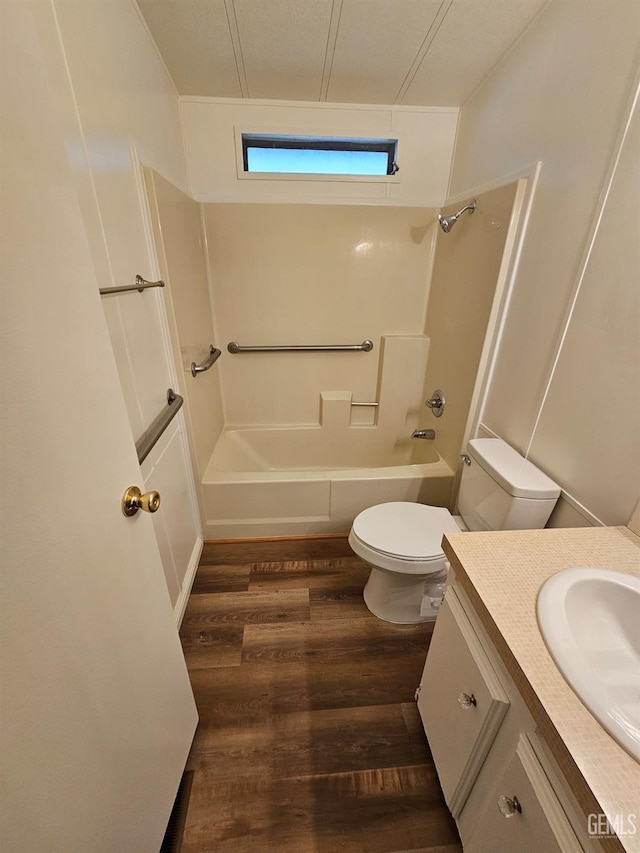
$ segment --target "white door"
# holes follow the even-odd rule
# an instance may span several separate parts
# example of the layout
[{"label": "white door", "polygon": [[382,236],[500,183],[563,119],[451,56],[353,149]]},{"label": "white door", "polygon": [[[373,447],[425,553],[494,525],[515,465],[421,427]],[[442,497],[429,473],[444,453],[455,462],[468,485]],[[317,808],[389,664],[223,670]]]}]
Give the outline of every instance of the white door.
[{"label": "white door", "polygon": [[121,494],[130,485],[141,485],[139,469],[63,139],[29,4],[16,0],[3,0],[0,9],[2,40],[2,252],[1,348],[2,354],[2,574],[0,640],[2,649],[1,746],[3,769],[0,835],[3,849],[12,853],[115,853],[157,853],[196,724],[197,717],[149,514],[125,518],[120,509]]}]

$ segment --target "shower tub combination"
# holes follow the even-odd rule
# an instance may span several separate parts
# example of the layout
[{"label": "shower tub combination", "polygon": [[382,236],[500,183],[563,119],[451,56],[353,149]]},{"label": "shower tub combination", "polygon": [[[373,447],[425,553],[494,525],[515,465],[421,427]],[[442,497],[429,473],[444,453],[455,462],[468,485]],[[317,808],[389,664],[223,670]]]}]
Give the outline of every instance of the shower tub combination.
[{"label": "shower tub combination", "polygon": [[220,435],[202,481],[203,500],[207,522],[206,538],[242,538],[348,532],[355,516],[365,508],[386,501],[404,500],[424,502],[436,506],[449,506],[454,474],[431,441],[411,441],[408,437],[395,442],[394,447],[382,442],[378,430],[367,427],[354,427],[336,432],[317,426],[226,428]]}]

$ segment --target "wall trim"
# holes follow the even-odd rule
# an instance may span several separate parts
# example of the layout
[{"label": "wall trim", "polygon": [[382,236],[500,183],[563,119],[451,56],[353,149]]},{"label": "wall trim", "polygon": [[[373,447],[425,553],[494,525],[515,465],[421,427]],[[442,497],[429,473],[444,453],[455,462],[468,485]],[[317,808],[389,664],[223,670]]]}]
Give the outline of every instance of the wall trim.
[{"label": "wall trim", "polygon": [[593,218],[580,263],[575,283],[563,321],[550,368],[545,380],[544,390],[541,397],[529,438],[525,454],[528,454],[534,442],[537,430],[551,387],[581,290],[595,244],[622,153],[635,112],[640,108],[640,64],[636,69],[633,86],[625,108],[624,117],[613,148],[613,152],[595,208]]},{"label": "wall trim", "polygon": [[442,206],[442,200],[428,197],[410,198],[380,197],[376,198],[358,197],[328,197],[314,198],[307,195],[298,197],[292,196],[285,197],[281,194],[275,194],[271,196],[262,196],[258,198],[240,198],[235,195],[221,195],[206,193],[190,193],[190,197],[195,201],[201,204],[267,204],[300,205],[323,205],[328,206],[339,205],[362,206],[382,206],[405,207],[432,209],[440,210]]},{"label": "wall trim", "polygon": [[[215,305],[214,278],[211,266],[211,259],[209,247],[209,238],[206,223],[205,209],[200,202],[199,210],[200,238],[202,242],[209,300],[212,314],[212,325],[215,340],[220,341],[222,338],[219,331],[218,324],[218,313]],[[218,375],[220,394],[220,399],[223,427],[228,423],[227,410],[227,395],[225,391],[225,375],[226,371],[221,366]],[[201,503],[201,516],[203,520],[203,524],[206,523],[203,507],[205,503]],[[198,198],[193,200],[199,202]]]},{"label": "wall trim", "polygon": [[455,196],[449,203],[457,203],[515,182],[526,181],[525,187],[517,187],[504,253],[509,253],[506,268],[503,260],[499,271],[491,314],[489,320],[463,439],[463,449],[471,436],[475,435],[484,413],[507,317],[509,307],[517,275],[535,195],[543,162],[539,161],[521,170],[474,188],[463,195]]},{"label": "wall trim", "polygon": [[177,629],[179,630],[183,620],[185,611],[198,568],[200,559],[204,545],[204,540],[200,534],[196,540],[184,579],[181,591],[174,608],[174,616]]},{"label": "wall trim", "polygon": [[326,540],[333,539],[346,539],[349,533],[328,533],[326,534],[285,535],[281,536],[261,537],[227,538],[213,539],[205,539],[203,543],[207,545],[224,544],[235,544],[286,541]]},{"label": "wall trim", "polygon": [[[143,170],[146,166],[140,159],[136,148],[131,145],[130,152],[148,256],[151,276],[156,280],[161,277],[159,258],[153,230],[151,204],[146,188]],[[185,474],[185,483],[191,501],[196,533],[196,543],[202,540],[202,523],[194,468],[187,434],[188,430],[185,411],[179,412],[175,422],[180,424],[180,436]],[[156,303],[168,376],[176,389],[182,389],[183,396],[186,396],[183,387],[185,376],[179,374],[173,355],[173,347],[165,297],[158,288],[153,295]],[[147,166],[148,170],[153,171],[152,167]],[[169,294],[166,298],[171,298]]]},{"label": "wall trim", "polygon": [[138,4],[137,0],[131,0],[135,12],[144,30],[148,37],[153,50],[166,76],[169,83],[175,94],[177,99],[179,96],[178,89],[169,70],[146,20]]},{"label": "wall trim", "polygon": [[281,100],[195,96],[179,96],[180,103],[196,103],[228,105],[247,107],[254,106],[262,108],[267,107],[282,107],[307,110],[311,109],[377,112],[386,112],[390,111],[416,113],[459,113],[460,108],[456,106],[444,106],[432,107],[415,105],[411,106],[392,104],[367,104],[332,102]]},{"label": "wall trim", "polygon": [[[592,513],[572,495],[568,492],[561,488],[561,494],[559,499],[564,500],[593,526],[607,526],[604,522]],[[477,429],[477,433],[481,433],[482,437],[495,438],[499,438],[509,444],[507,440],[492,430],[483,423],[479,423]],[[547,475],[554,479],[552,475]]]},{"label": "wall trim", "polygon": [[604,522],[592,513],[572,495],[564,490],[561,490],[561,499],[565,500],[572,507],[582,516],[594,526],[607,526]]},{"label": "wall trim", "polygon": [[519,169],[473,187],[464,191],[448,197],[443,207],[462,202],[467,200],[471,197],[495,190],[523,178],[537,181],[542,165],[542,161],[534,161]]}]

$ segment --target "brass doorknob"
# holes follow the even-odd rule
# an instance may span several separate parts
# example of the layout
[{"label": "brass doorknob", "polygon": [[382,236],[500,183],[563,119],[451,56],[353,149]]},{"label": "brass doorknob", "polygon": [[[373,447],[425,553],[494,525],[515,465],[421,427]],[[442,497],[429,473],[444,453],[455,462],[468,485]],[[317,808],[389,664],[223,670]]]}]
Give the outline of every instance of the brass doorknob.
[{"label": "brass doorknob", "polygon": [[157,491],[151,491],[143,494],[137,486],[132,486],[127,489],[123,495],[121,505],[123,514],[128,517],[135,515],[139,509],[152,513],[156,512],[159,508],[161,500],[160,495]]}]

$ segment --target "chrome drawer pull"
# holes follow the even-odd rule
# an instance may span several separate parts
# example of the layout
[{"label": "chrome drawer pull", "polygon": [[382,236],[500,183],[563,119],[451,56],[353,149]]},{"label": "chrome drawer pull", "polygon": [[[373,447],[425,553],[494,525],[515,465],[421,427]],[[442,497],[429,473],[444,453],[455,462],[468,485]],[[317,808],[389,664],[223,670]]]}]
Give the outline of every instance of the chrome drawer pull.
[{"label": "chrome drawer pull", "polygon": [[501,795],[497,801],[497,805],[502,815],[508,819],[512,817],[516,814],[521,814],[523,810],[517,796],[509,797],[505,795]]},{"label": "chrome drawer pull", "polygon": [[458,696],[457,700],[460,706],[465,709],[477,706],[477,700],[473,694],[468,694],[463,692]]}]

